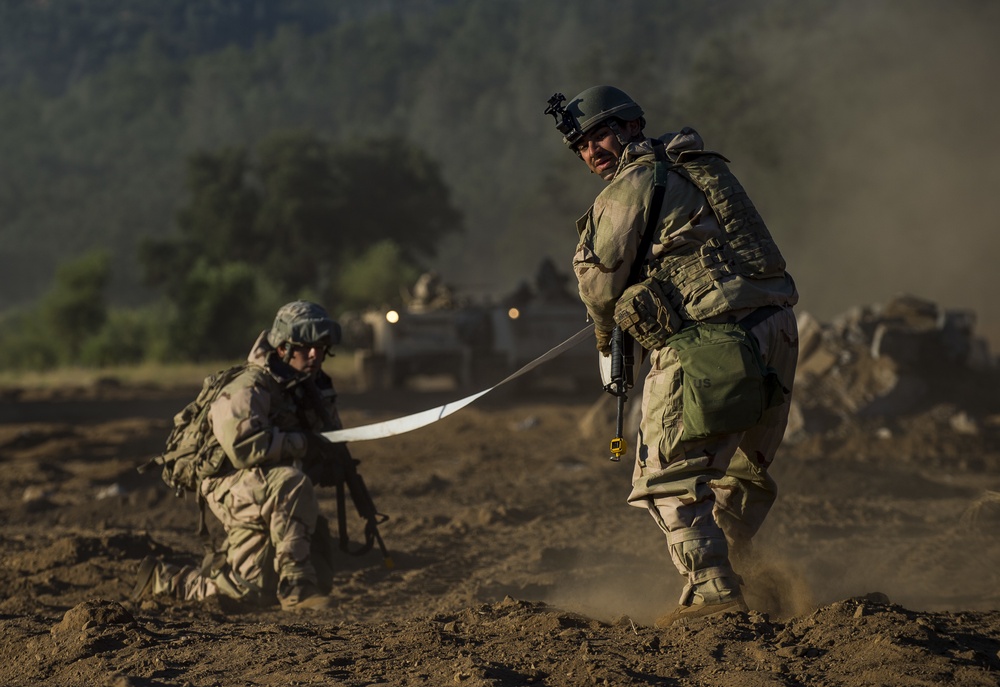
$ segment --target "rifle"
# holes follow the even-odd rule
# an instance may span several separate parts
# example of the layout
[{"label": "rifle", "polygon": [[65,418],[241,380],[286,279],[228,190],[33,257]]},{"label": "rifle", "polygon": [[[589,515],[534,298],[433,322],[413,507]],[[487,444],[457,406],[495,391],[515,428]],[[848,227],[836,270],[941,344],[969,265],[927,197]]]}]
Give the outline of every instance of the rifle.
[{"label": "rifle", "polygon": [[[623,331],[620,326],[615,326],[612,332],[610,382],[605,385],[605,390],[618,398],[616,436],[611,442],[611,461],[618,462],[621,456],[627,449],[627,441],[623,438],[624,412],[627,396],[627,390],[633,387],[634,343],[632,337]],[[653,149],[656,159],[654,171],[654,184],[650,210],[639,246],[625,285],[627,287],[638,282],[641,274],[646,256],[653,239],[664,197],[668,163],[663,142],[654,139]],[[560,102],[557,98],[560,94],[556,94],[550,102],[550,106],[557,107]]]},{"label": "rifle", "polygon": [[628,448],[627,441],[623,436],[625,405],[628,399],[627,392],[633,385],[633,369],[634,361],[632,338],[616,325],[612,332],[611,343],[610,382],[604,386],[605,390],[617,398],[616,436],[610,441],[611,461],[618,462]]},{"label": "rifle", "polygon": [[[316,439],[324,444],[319,452],[322,457],[306,467],[306,472],[317,486],[336,486],[339,548],[353,555],[365,555],[377,543],[382,554],[385,567],[390,569],[394,567],[394,563],[378,530],[378,524],[388,521],[388,516],[378,512],[365,483],[357,468],[360,462],[352,457],[345,443],[333,443],[316,435]],[[365,543],[355,550],[350,550],[346,519],[345,485],[358,514],[365,522]],[[303,382],[306,394],[319,416],[326,431],[337,429],[323,402],[314,379]]]}]

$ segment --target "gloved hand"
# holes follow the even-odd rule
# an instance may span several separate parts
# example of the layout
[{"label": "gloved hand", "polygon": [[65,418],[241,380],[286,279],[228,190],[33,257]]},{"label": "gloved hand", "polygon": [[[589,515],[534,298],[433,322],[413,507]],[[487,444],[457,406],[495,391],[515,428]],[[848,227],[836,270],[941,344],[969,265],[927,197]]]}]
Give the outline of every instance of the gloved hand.
[{"label": "gloved hand", "polygon": [[611,344],[612,330],[606,331],[595,327],[595,334],[597,346],[597,350],[603,355],[610,355],[611,351]]},{"label": "gloved hand", "polygon": [[333,486],[346,480],[349,472],[358,463],[351,456],[345,443],[333,443],[316,433],[306,432],[307,449],[304,461],[304,470],[315,486]]}]

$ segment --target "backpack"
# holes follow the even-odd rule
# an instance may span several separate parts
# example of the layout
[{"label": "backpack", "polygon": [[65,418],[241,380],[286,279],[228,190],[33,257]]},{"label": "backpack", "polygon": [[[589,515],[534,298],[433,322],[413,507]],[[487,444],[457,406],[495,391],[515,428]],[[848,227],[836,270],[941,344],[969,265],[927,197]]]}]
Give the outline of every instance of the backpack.
[{"label": "backpack", "polygon": [[[202,479],[219,474],[227,460],[225,452],[214,438],[209,420],[209,411],[222,389],[247,369],[249,362],[216,372],[206,378],[197,397],[174,417],[172,430],[167,439],[164,451],[136,469],[143,474],[157,465],[162,466],[162,479],[180,497],[186,491],[195,492],[200,511],[197,533],[205,539],[207,553],[201,569],[206,572],[210,565],[216,564],[219,552],[211,544],[207,529],[204,499],[199,490]],[[363,480],[356,470],[357,461],[351,459],[344,446],[343,450],[347,458],[345,478],[336,484],[337,490],[339,533],[339,548],[353,555],[364,555],[378,543],[387,569],[394,564],[376,527],[389,517],[378,512]],[[313,550],[322,580],[329,592],[330,562],[329,530],[327,520],[320,515],[313,543]],[[365,543],[355,550],[350,549],[346,523],[345,486],[360,516],[365,519]]]},{"label": "backpack", "polygon": [[209,410],[222,389],[232,381],[247,368],[247,362],[217,372],[205,378],[200,392],[195,399],[174,416],[172,430],[166,441],[164,452],[137,468],[140,473],[145,473],[156,465],[162,466],[162,480],[180,496],[186,491],[197,492],[202,479],[219,474],[227,459],[225,453],[214,439],[209,420]]}]

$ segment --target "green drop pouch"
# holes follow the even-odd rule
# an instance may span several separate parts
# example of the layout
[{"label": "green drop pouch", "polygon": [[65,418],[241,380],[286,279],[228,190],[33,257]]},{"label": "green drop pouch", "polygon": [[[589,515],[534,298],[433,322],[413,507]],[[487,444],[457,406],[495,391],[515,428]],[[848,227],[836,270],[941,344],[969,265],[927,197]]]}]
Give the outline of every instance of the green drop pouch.
[{"label": "green drop pouch", "polygon": [[676,351],[682,368],[682,401],[683,441],[743,431],[757,425],[767,410],[781,404],[784,399],[784,391],[775,371],[764,364],[756,338],[740,324],[697,323],[682,330],[667,341],[666,345]]}]

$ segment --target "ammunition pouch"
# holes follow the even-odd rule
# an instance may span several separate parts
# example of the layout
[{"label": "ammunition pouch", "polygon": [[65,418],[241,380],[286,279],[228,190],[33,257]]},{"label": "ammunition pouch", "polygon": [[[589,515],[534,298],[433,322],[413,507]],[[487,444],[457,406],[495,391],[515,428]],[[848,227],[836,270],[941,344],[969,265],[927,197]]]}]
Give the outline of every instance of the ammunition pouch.
[{"label": "ammunition pouch", "polygon": [[746,325],[740,323],[726,324],[697,323],[684,329],[669,339],[666,345],[676,351],[682,370],[682,403],[683,441],[743,431],[758,424],[767,410],[784,402],[785,391],[775,371],[764,364],[757,340]]},{"label": "ammunition pouch", "polygon": [[617,325],[647,350],[655,350],[663,347],[681,328],[682,320],[669,303],[661,284],[653,277],[628,287],[617,302],[615,307],[614,318]]}]

